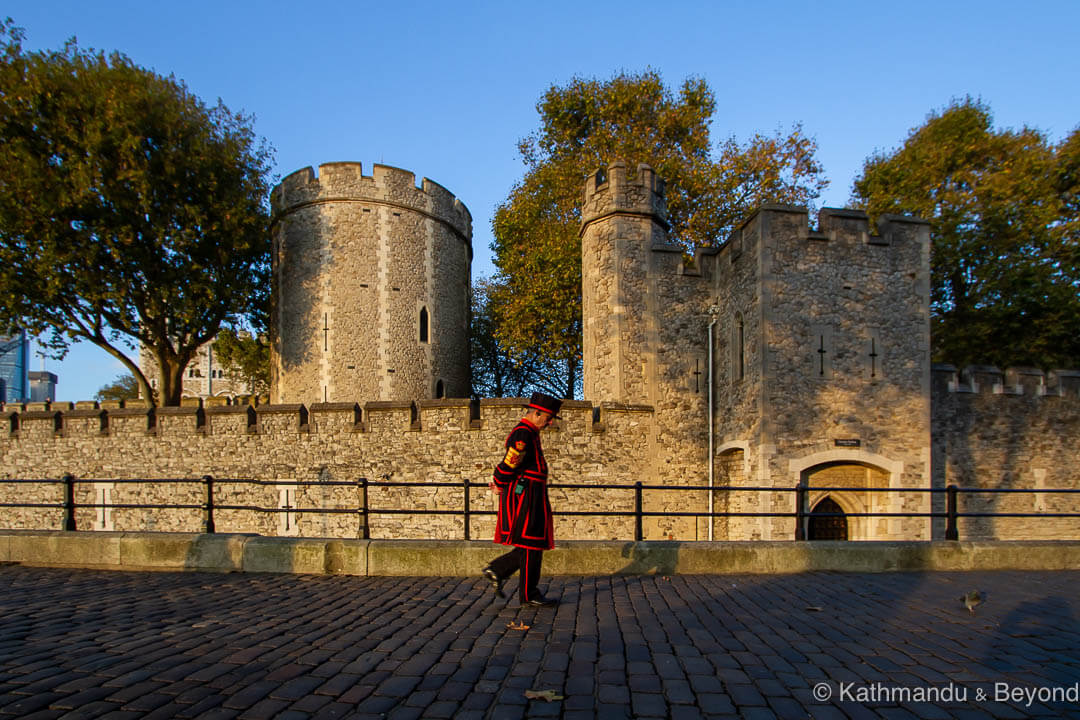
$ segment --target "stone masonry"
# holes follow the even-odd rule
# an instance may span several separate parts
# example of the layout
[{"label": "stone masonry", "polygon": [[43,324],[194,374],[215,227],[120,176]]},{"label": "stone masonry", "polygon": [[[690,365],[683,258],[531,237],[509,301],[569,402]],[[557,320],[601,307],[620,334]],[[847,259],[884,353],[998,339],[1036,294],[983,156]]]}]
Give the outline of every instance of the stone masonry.
[{"label": "stone masonry", "polygon": [[444,397],[465,397],[469,394],[468,329],[470,307],[471,217],[463,202],[426,177],[417,188],[414,173],[376,164],[370,177],[363,175],[360,163],[321,164],[318,176],[309,167],[287,176],[272,192],[274,298],[272,324],[272,402],[281,403],[352,402],[359,398],[377,401],[422,400]]},{"label": "stone masonry", "polygon": [[[862,212],[824,208],[813,231],[805,208],[766,205],[745,220],[722,245],[687,257],[668,238],[663,182],[647,167],[614,163],[586,180],[582,213],[585,402],[567,401],[562,426],[543,437],[555,484],[655,486],[643,492],[644,539],[787,540],[797,535],[796,485],[805,488],[803,533],[832,532],[853,540],[943,540],[946,485],[967,487],[958,499],[961,539],[1080,539],[1080,519],[1038,517],[1038,513],[1076,513],[1079,486],[1075,441],[1080,435],[1080,372],[931,366],[929,344],[929,225],[913,218],[886,216],[873,231]],[[200,531],[205,474],[217,479],[218,531],[314,537],[361,537],[362,479],[415,483],[407,487],[367,487],[371,538],[462,538],[466,499],[460,482],[470,481],[468,505],[474,512],[494,509],[487,483],[508,431],[522,414],[522,400],[433,399],[467,393],[469,222],[463,205],[429,180],[416,189],[413,174],[377,165],[369,178],[355,164],[332,164],[292,174],[275,191],[275,382],[271,404],[168,408],[60,403],[8,407],[0,415],[0,500],[53,506],[6,509],[4,527],[59,529],[62,485],[9,481],[75,475],[80,529]],[[633,520],[587,513],[633,509],[633,489],[555,488],[550,492],[555,510],[586,513],[556,518],[557,539],[633,539]],[[469,529],[472,538],[490,537],[493,517],[474,514]],[[190,504],[170,511],[101,507],[108,504]],[[377,511],[446,510],[430,517]],[[694,515],[710,511],[730,514],[712,521]],[[842,519],[819,514],[838,506]]]},{"label": "stone masonry", "polygon": [[[886,217],[879,234],[870,235],[864,213],[826,209],[819,216],[819,232],[810,232],[805,209],[767,205],[747,219],[720,249],[701,252],[690,262],[668,242],[662,184],[645,165],[632,178],[623,164],[615,163],[587,179],[582,218],[585,390],[593,401],[643,403],[656,408],[655,451],[648,475],[659,482],[706,484],[709,415],[707,403],[710,333],[713,345],[711,373],[715,393],[713,474],[719,466],[723,485],[791,489],[799,483],[831,488],[829,469],[848,464],[859,468],[860,479],[849,492],[811,492],[810,507],[830,493],[846,512],[929,512],[931,500],[927,494],[853,492],[857,487],[928,488],[930,474],[929,241],[926,223],[906,218]],[[720,511],[795,513],[794,493],[724,492],[714,499]],[[869,521],[853,518],[850,538],[929,538],[929,522],[918,519]],[[779,539],[794,536],[792,518],[732,519],[713,530],[734,538]]]}]

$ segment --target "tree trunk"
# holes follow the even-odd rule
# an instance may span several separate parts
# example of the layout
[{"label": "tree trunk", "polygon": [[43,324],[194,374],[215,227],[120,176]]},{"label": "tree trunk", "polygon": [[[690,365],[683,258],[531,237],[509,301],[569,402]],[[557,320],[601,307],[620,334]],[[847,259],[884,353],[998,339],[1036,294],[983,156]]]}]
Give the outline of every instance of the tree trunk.
[{"label": "tree trunk", "polygon": [[124,353],[111,345],[100,335],[96,337],[83,335],[91,342],[104,350],[117,359],[129,370],[136,380],[141,392],[152,406],[156,405],[154,397],[154,392],[146,377],[139,366]]},{"label": "tree trunk", "polygon": [[159,373],[159,405],[164,406],[179,406],[181,402],[183,383],[183,372],[185,368],[185,364],[180,363],[176,357],[162,357],[158,355]]},{"label": "tree trunk", "polygon": [[574,395],[574,390],[576,383],[576,361],[574,357],[567,358],[567,383],[564,395],[564,399],[573,399]]}]

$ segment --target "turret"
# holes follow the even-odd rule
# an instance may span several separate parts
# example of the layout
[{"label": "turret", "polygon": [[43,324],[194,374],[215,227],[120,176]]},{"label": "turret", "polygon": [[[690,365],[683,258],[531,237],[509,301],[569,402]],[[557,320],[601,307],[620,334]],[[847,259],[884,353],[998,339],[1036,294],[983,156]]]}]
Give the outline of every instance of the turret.
[{"label": "turret", "polygon": [[371,176],[365,176],[359,163],[329,163],[320,166],[318,177],[310,167],[290,174],[272,191],[273,231],[272,403],[414,400],[469,395],[468,336],[471,217],[464,204],[443,187],[425,178],[418,188],[413,172],[376,164]]}]

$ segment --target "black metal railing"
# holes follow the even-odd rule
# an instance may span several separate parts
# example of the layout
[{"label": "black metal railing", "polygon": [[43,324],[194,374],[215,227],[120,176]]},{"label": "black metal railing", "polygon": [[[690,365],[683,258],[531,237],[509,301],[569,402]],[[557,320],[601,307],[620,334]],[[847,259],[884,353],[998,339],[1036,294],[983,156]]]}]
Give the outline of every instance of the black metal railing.
[{"label": "black metal railing", "polygon": [[[171,510],[193,510],[203,512],[205,533],[216,533],[215,511],[243,511],[256,513],[329,514],[350,514],[362,518],[361,538],[370,539],[370,518],[374,515],[460,516],[463,521],[464,539],[471,540],[472,517],[494,515],[496,511],[473,509],[470,490],[489,487],[488,483],[458,482],[413,482],[359,479],[353,481],[291,480],[272,481],[204,476],[199,478],[121,479],[77,479],[69,473],[58,479],[0,479],[0,484],[63,484],[63,499],[60,503],[0,502],[0,508],[63,509],[62,529],[77,532],[76,510],[81,509],[107,510],[122,509]],[[1048,495],[1080,495],[1080,488],[986,488],[949,486],[942,488],[813,487],[801,484],[792,488],[755,486],[652,485],[637,482],[632,484],[548,484],[552,490],[602,490],[629,491],[633,493],[633,510],[555,510],[554,516],[630,517],[634,519],[634,541],[643,540],[643,520],[649,517],[736,518],[793,518],[795,522],[795,540],[805,540],[807,522],[810,517],[877,518],[920,518],[945,519],[945,540],[959,540],[958,519],[963,518],[1080,518],[1080,513],[965,511],[959,509],[959,496],[1019,494]],[[789,512],[644,510],[645,491],[713,493],[752,493],[795,494],[795,510]],[[353,487],[358,493],[355,507],[303,507],[295,506],[265,507],[247,504],[220,504],[215,497],[215,487],[241,485],[260,487]],[[945,495],[944,509],[925,512],[809,512],[806,507],[810,491],[817,493],[881,493]],[[195,504],[93,502],[76,504],[76,484],[179,484],[202,485],[204,502]],[[462,507],[458,509],[371,507],[370,488],[461,488],[463,493]]]}]

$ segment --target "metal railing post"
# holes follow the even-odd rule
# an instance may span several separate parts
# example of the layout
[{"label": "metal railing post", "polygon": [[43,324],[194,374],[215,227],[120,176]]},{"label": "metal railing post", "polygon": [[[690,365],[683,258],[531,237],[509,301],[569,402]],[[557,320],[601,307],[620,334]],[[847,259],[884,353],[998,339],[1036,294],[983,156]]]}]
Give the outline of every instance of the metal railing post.
[{"label": "metal railing post", "polygon": [[948,485],[946,497],[947,505],[946,509],[947,521],[945,535],[945,539],[954,541],[958,540],[957,509],[957,495],[958,489],[956,485]]},{"label": "metal railing post", "polygon": [[370,539],[369,518],[368,495],[368,482],[367,478],[360,478],[361,492],[361,507],[360,511],[363,517],[362,539],[366,540]]},{"label": "metal railing post", "polygon": [[642,482],[638,481],[635,484],[635,541],[643,541],[643,532],[642,515],[643,501]]},{"label": "metal railing post", "polygon": [[471,540],[470,527],[470,492],[469,494],[470,481],[466,478],[464,481],[464,506],[463,510],[464,528],[464,539],[467,541]]},{"label": "metal railing post", "polygon": [[76,531],[75,504],[75,479],[73,475],[69,473],[63,476],[63,481],[65,485],[64,518],[64,531]]},{"label": "metal railing post", "polygon": [[206,490],[206,513],[205,532],[209,534],[215,533],[216,529],[214,517],[214,481],[212,475],[204,475],[203,480]]},{"label": "metal railing post", "polygon": [[806,541],[805,517],[806,497],[807,487],[802,483],[798,483],[795,488],[796,508],[796,518],[795,541]]}]

